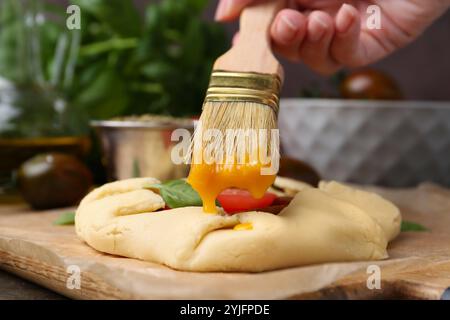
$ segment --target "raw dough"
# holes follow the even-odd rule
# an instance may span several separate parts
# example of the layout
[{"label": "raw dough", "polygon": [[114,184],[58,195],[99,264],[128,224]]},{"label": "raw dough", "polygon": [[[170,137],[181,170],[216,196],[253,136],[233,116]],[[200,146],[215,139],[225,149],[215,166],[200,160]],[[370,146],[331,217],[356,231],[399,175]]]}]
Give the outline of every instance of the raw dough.
[{"label": "raw dough", "polygon": [[309,188],[312,187],[312,186],[304,182],[285,177],[277,176],[273,184],[273,187],[270,187],[268,191],[273,193],[277,195],[278,196],[294,196],[299,192],[305,189],[305,188]]},{"label": "raw dough", "polygon": [[[377,195],[355,189],[333,182],[320,184],[319,188],[304,188],[279,215],[261,212],[240,213],[232,216],[205,214],[200,207],[189,207],[160,211],[155,211],[164,207],[164,201],[157,193],[145,188],[157,180],[150,178],[137,178],[111,183],[98,188],[85,197],[78,208],[75,221],[77,234],[92,247],[103,252],[164,264],[175,269],[194,271],[228,271],[255,272],[318,263],[328,262],[383,259],[387,257],[386,244],[398,234],[400,227],[400,212],[394,205]],[[231,230],[236,224],[251,222],[253,230]]]}]

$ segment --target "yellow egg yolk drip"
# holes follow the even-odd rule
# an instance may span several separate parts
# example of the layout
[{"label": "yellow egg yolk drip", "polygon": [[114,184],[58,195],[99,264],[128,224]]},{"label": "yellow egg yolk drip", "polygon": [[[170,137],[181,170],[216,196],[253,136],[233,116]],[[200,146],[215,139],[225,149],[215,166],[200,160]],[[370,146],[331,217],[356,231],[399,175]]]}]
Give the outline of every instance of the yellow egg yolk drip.
[{"label": "yellow egg yolk drip", "polygon": [[242,223],[235,225],[233,228],[233,230],[237,231],[248,230],[252,230],[253,228],[253,227],[252,223]]},{"label": "yellow egg yolk drip", "polygon": [[207,213],[217,213],[215,201],[220,192],[228,188],[236,188],[248,190],[254,198],[260,198],[264,196],[265,192],[274,182],[276,175],[261,175],[261,169],[267,166],[258,163],[252,164],[247,163],[243,164],[192,164],[189,176],[187,180],[190,185],[198,192],[203,202],[203,210]]}]

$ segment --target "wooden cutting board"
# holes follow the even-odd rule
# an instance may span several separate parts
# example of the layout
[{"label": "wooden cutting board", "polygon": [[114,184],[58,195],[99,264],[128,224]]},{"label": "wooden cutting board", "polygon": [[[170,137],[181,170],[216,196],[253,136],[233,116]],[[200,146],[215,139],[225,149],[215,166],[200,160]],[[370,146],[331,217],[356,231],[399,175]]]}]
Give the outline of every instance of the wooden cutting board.
[{"label": "wooden cutting board", "polygon": [[[450,191],[433,185],[423,185],[415,189],[405,190],[375,190],[399,205],[404,219],[425,225],[431,231],[423,232],[403,232],[389,247],[390,258],[383,261],[348,263],[331,263],[258,273],[198,273],[177,271],[156,264],[99,253],[87,246],[76,237],[73,226],[55,226],[51,224],[60,213],[71,209],[40,212],[33,212],[24,205],[0,206],[0,268],[9,271],[69,297],[80,299],[305,299],[328,298],[334,299],[377,298],[403,298],[440,299],[450,284]],[[368,289],[367,282],[369,276],[367,267],[376,264],[381,271],[381,288]],[[77,274],[80,280],[80,288],[75,287]]]}]

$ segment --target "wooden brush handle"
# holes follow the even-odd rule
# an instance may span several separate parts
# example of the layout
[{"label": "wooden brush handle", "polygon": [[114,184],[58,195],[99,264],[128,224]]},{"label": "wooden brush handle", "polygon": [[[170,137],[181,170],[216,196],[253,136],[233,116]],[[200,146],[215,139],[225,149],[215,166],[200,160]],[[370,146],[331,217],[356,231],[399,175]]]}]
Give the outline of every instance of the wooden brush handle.
[{"label": "wooden brush handle", "polygon": [[240,31],[239,38],[233,47],[227,52],[216,60],[214,66],[214,70],[222,70],[240,72],[252,72],[270,74],[278,74],[282,79],[283,75],[282,67],[272,53],[270,37],[270,27],[273,20],[276,15],[286,4],[286,0],[259,0],[252,5],[244,9],[241,15],[240,22]]}]

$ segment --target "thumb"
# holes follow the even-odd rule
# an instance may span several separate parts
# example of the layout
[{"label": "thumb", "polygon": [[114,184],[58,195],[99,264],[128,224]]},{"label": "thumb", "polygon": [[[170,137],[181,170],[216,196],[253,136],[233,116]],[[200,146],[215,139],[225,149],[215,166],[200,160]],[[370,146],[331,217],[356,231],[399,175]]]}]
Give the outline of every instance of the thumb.
[{"label": "thumb", "polygon": [[238,17],[243,9],[255,0],[219,0],[215,16],[215,20],[220,21],[229,21],[234,19]]}]

